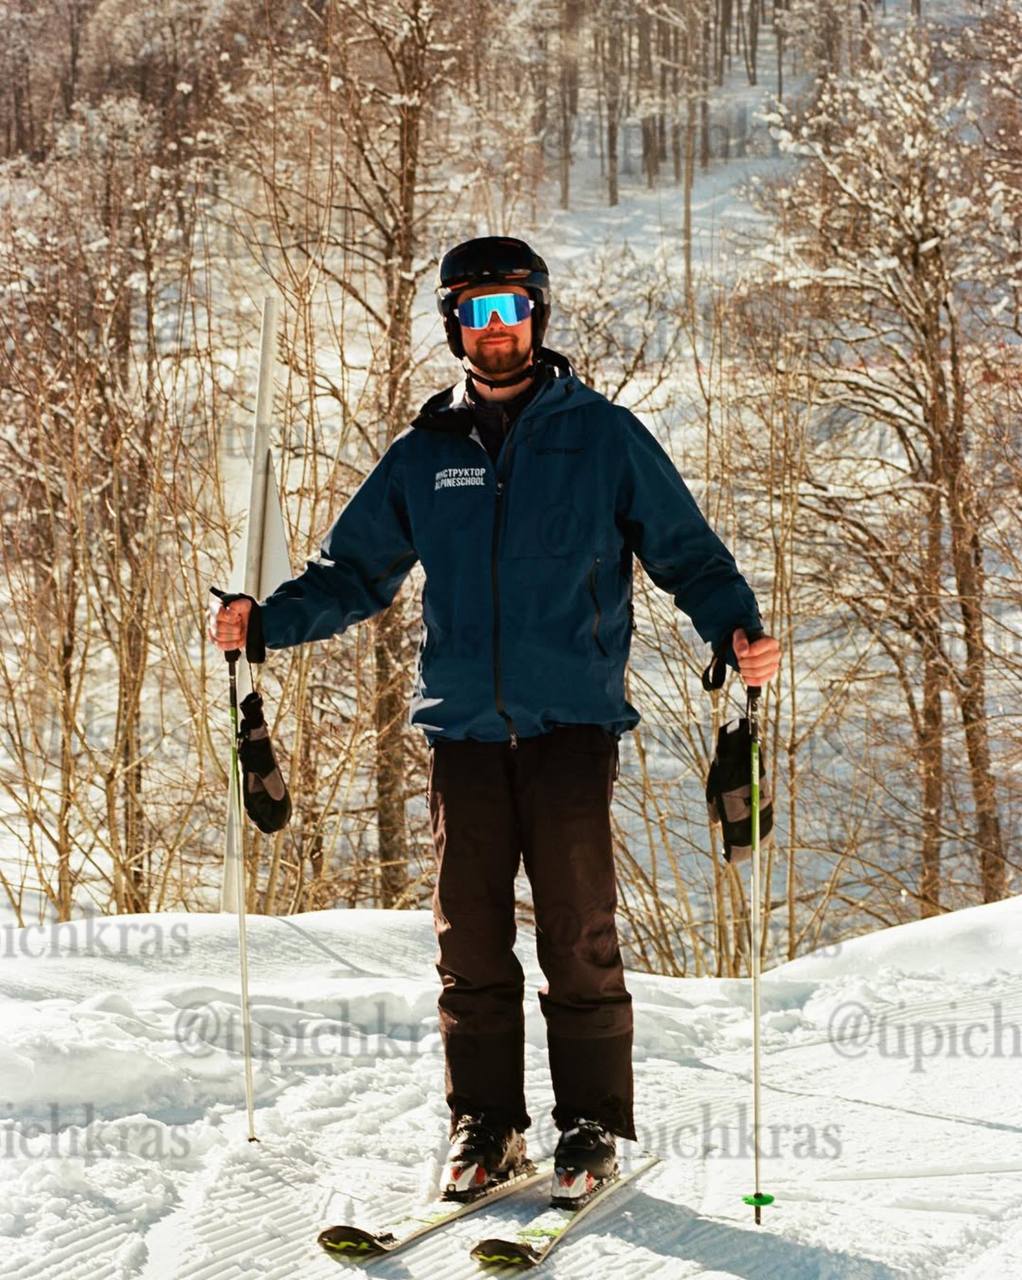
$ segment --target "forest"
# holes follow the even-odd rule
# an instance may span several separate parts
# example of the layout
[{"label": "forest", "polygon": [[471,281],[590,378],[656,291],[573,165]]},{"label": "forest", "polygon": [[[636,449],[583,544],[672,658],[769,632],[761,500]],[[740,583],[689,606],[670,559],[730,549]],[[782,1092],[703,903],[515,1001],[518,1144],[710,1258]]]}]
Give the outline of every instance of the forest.
[{"label": "forest", "polygon": [[[644,718],[623,743],[614,799],[622,944],[632,967],[672,975],[744,973],[750,946],[775,963],[867,931],[1015,895],[1022,883],[1022,9],[1014,3],[837,0],[535,0],[444,7],[429,0],[314,0],[277,6],[193,0],[6,0],[0,7],[0,495],[0,888],[18,925],[76,915],[218,909],[230,744],[224,661],[204,637],[210,584],[227,585],[243,534],[262,298],[281,300],[272,435],[293,569],[314,557],[330,522],[427,397],[458,380],[432,296],[439,257],[469,235],[521,235],[550,263],[555,305],[548,341],[591,387],[631,409],[656,433],[755,589],[784,661],[760,708],[776,825],[765,849],[761,937],[749,939],[748,886],[722,859],[702,794],[717,727],[742,705],[738,679],[710,698],[698,679],[709,655],[688,621],[638,569],[628,697]],[[254,914],[429,905],[434,864],[424,796],[427,747],[406,719],[421,634],[419,566],[388,609],[330,642],[274,653],[259,674],[295,809],[289,828],[270,838],[245,830],[249,908]]]}]

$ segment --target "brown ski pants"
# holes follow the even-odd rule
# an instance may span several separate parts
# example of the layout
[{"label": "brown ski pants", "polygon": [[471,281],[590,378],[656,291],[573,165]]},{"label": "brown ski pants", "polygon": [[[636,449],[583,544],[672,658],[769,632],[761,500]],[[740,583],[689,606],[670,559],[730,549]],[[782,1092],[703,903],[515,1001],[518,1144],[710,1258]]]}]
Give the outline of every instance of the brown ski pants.
[{"label": "brown ski pants", "polygon": [[516,934],[514,882],[521,858],[532,887],[538,960],[547,981],[538,996],[546,1022],[548,1057],[556,1105],[551,1115],[559,1128],[576,1116],[595,1117],[620,1136],[634,1138],[632,1068],[632,1006],[625,985],[615,923],[616,889],[610,818],[613,783],[618,774],[618,742],[610,732],[595,724],[557,725],[551,732],[511,743],[437,739],[430,750],[428,797],[437,869],[433,904],[440,978],[439,1019],[446,1057],[446,1085],[452,1132],[458,1115],[481,1113],[524,1130],[531,1123],[524,1096],[524,974],[512,948]]}]

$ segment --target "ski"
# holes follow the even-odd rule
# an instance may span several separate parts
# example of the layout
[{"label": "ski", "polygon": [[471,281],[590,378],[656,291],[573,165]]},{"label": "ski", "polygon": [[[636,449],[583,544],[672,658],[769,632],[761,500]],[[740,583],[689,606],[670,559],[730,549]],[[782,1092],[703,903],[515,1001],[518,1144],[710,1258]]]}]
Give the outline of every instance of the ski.
[{"label": "ski", "polygon": [[647,1152],[636,1156],[627,1169],[599,1185],[578,1208],[548,1206],[506,1239],[496,1238],[483,1239],[472,1248],[471,1255],[475,1260],[486,1265],[531,1267],[540,1264],[577,1224],[591,1211],[621,1190],[659,1160],[659,1156]]},{"label": "ski", "polygon": [[438,1197],[399,1220],[375,1232],[355,1225],[342,1224],[326,1228],[318,1235],[318,1243],[325,1252],[336,1259],[358,1262],[393,1253],[454,1220],[492,1204],[513,1193],[550,1177],[552,1173],[552,1161],[548,1159],[538,1165],[528,1159],[519,1171],[509,1178],[493,1184],[473,1199],[466,1201],[444,1200]]}]

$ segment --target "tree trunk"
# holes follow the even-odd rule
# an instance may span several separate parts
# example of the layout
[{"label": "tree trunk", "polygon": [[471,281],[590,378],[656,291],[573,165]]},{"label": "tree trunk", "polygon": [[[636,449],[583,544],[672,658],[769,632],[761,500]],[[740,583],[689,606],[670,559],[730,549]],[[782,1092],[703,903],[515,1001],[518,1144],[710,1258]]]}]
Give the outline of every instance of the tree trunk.
[{"label": "tree trunk", "polygon": [[642,167],[648,188],[654,187],[658,167],[657,152],[656,117],[653,107],[653,94],[652,35],[650,14],[640,8],[638,16],[638,89],[642,104],[641,136]]},{"label": "tree trunk", "polygon": [[76,608],[78,600],[78,547],[76,530],[69,528],[66,562],[64,569],[66,580],[62,605],[59,682],[60,698],[60,795],[57,824],[58,894],[58,920],[65,921],[72,917],[74,883],[70,865],[71,843],[70,817],[73,802],[75,782],[75,714],[73,688],[74,641],[76,628]]},{"label": "tree trunk", "polygon": [[[400,88],[405,99],[400,116],[397,217],[393,239],[386,249],[387,319],[384,378],[385,396],[381,417],[385,434],[380,443],[380,453],[407,426],[410,415],[410,373],[412,361],[412,325],[415,287],[413,265],[416,254],[416,198],[422,118],[424,49],[411,39],[402,47]],[[392,906],[406,887],[409,856],[404,804],[405,754],[401,652],[404,621],[402,608],[396,602],[374,620],[376,758],[375,763],[378,814],[379,896],[381,906]]]},{"label": "tree trunk", "polygon": [[719,0],[718,21],[719,28],[718,45],[718,54],[716,72],[716,84],[723,87],[726,59],[730,70],[731,48],[732,11],[732,0]]},{"label": "tree trunk", "polygon": [[124,834],[122,852],[124,870],[123,897],[118,910],[131,913],[142,913],[149,909],[149,879],[145,862],[146,847],[142,795],[143,779],[141,730],[142,688],[146,663],[146,637],[140,620],[145,616],[144,589],[141,598],[132,601],[131,613],[122,635],[118,716],[121,746],[120,759],[122,790],[122,818]]},{"label": "tree trunk", "polygon": [[659,92],[656,119],[658,168],[667,162],[667,137],[666,106],[668,99],[668,87],[671,29],[661,20],[658,24],[658,51],[660,59]]},{"label": "tree trunk", "polygon": [[753,86],[757,85],[759,17],[759,0],[752,0],[749,7],[748,32],[746,47],[746,64],[749,84]]},{"label": "tree trunk", "polygon": [[983,618],[985,575],[978,506],[968,458],[964,446],[964,374],[960,364],[956,317],[949,311],[949,362],[952,382],[949,390],[945,376],[938,318],[934,316],[930,326],[934,338],[928,343],[934,423],[942,445],[943,489],[949,515],[951,552],[962,624],[967,663],[957,682],[975,808],[982,900],[987,903],[1004,898],[1006,883],[1005,859],[991,761],[985,690],[986,649]]},{"label": "tree trunk", "polygon": [[70,0],[67,11],[68,19],[68,55],[66,65],[60,81],[61,98],[65,117],[70,117],[73,105],[77,98],[78,66],[79,61],[82,26],[81,0]]},{"label": "tree trunk", "polygon": [[684,66],[684,76],[686,107],[684,183],[683,190],[683,225],[684,283],[687,309],[691,313],[693,305],[692,256],[692,192],[694,181],[696,127],[696,85],[699,30],[694,12],[689,18],[686,35]]},{"label": "tree trunk", "polygon": [[393,606],[376,616],[374,641],[375,677],[376,776],[379,862],[379,906],[394,907],[407,884],[409,859],[404,800],[406,751],[404,737],[405,690],[402,678],[401,654],[403,631],[403,619],[399,608]]},{"label": "tree trunk", "polygon": [[559,158],[560,180],[560,207],[567,210],[570,206],[570,183],[573,133],[578,107],[578,55],[577,44],[581,5],[581,0],[563,0],[561,15],[561,61],[559,82],[560,88],[560,153]]},{"label": "tree trunk", "polygon": [[945,486],[951,530],[951,550],[965,642],[966,665],[957,683],[976,813],[982,901],[995,902],[1005,896],[1006,878],[1004,853],[991,760],[985,691],[986,650],[983,617],[985,578],[982,546],[976,519],[976,510],[971,478],[965,474],[959,441],[952,436],[953,449],[949,450]]},{"label": "tree trunk", "polygon": [[923,800],[923,829],[921,835],[921,865],[919,889],[919,914],[924,917],[940,914],[941,825],[944,783],[942,690],[945,682],[944,664],[940,653],[939,638],[941,634],[940,597],[942,558],[942,506],[939,486],[933,485],[929,497],[926,555],[923,562],[924,597],[921,603],[924,624],[923,675],[923,703],[919,755]]},{"label": "tree trunk", "polygon": [[609,206],[617,206],[619,199],[619,126],[621,109],[622,41],[617,32],[609,31],[603,45],[606,52],[605,73],[607,119],[606,127],[608,200]]},{"label": "tree trunk", "polygon": [[701,121],[701,152],[700,159],[701,167],[704,172],[708,169],[710,157],[709,118],[709,71],[711,30],[708,12],[703,23],[703,35],[701,51],[700,107]]}]

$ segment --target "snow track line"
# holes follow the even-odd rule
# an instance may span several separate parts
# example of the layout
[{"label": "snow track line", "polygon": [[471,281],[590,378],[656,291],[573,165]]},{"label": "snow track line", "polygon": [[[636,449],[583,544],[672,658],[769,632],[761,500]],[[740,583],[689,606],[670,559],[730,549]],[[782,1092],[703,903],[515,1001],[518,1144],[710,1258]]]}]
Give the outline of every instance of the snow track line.
[{"label": "snow track line", "polygon": [[249,1167],[242,1185],[230,1181],[224,1189],[210,1188],[208,1198],[198,1213],[189,1214],[188,1230],[202,1256],[177,1262],[173,1272],[175,1280],[242,1280],[256,1273],[265,1280],[281,1280],[305,1272],[315,1254],[316,1197],[308,1194],[315,1186],[304,1188],[281,1178],[275,1170]]},{"label": "snow track line", "polygon": [[[952,1002],[935,1000],[915,1005],[870,1006],[875,1028],[883,1016],[887,1026],[900,1026],[928,1013],[941,1013],[945,1015],[940,1021],[942,1026],[954,1025],[963,1020],[958,1015],[989,1008],[993,1000],[998,999],[1005,1013],[1016,1013],[1022,1020],[1022,982],[1011,984],[1009,990],[1019,998],[1010,1003],[993,994]],[[854,1042],[858,1037],[848,1036],[830,1036],[784,1045],[775,1046],[761,1051],[764,1058],[795,1052],[808,1048],[832,1045],[838,1043]],[[739,1051],[728,1051],[714,1057],[728,1057]],[[865,1006],[866,1001],[855,1001]],[[876,1032],[871,1031],[869,1039]]]},{"label": "snow track line", "polygon": [[[28,1241],[33,1249],[33,1256],[14,1270],[4,1272],[13,1280],[57,1280],[61,1277],[90,1277],[94,1280],[119,1274],[115,1269],[104,1270],[103,1263],[116,1249],[119,1242],[126,1241],[137,1232],[137,1223],[130,1213],[121,1212],[114,1215],[105,1212],[97,1204],[95,1221],[91,1222],[75,1222],[65,1235],[51,1239],[43,1259],[39,1258],[40,1246],[44,1242],[41,1232],[33,1234]],[[60,1243],[63,1237],[68,1243]]]},{"label": "snow track line", "polygon": [[787,1089],[781,1086],[763,1081],[764,1086],[773,1092],[806,1099],[812,1098],[833,1103],[839,1102],[876,1109],[895,1112],[900,1115],[906,1115],[953,1124],[963,1124],[973,1128],[979,1128],[1001,1132],[1022,1134],[1022,1125],[1002,1123],[977,1117],[958,1116],[941,1113],[933,1113],[891,1103],[862,1098],[856,1098],[836,1093],[818,1093],[810,1091]]},{"label": "snow track line", "polygon": [[821,1175],[815,1179],[813,1183],[904,1179],[908,1180],[964,1176],[975,1176],[996,1173],[1022,1173],[1022,1165],[1015,1163],[1003,1163],[993,1162],[988,1164],[961,1166],[925,1166],[915,1170],[906,1170],[904,1166],[868,1173],[854,1173],[842,1175],[828,1174]]},{"label": "snow track line", "polygon": [[336,1265],[322,1255],[314,1241],[322,1225],[322,1208],[339,1178],[330,1151],[317,1152],[310,1143],[299,1152],[280,1153],[269,1143],[250,1146],[240,1139],[222,1150],[216,1160],[191,1179],[173,1210],[154,1226],[147,1241],[151,1252],[147,1263],[131,1273],[138,1280],[247,1280],[257,1274],[261,1280],[290,1280],[294,1276],[336,1275]]}]

